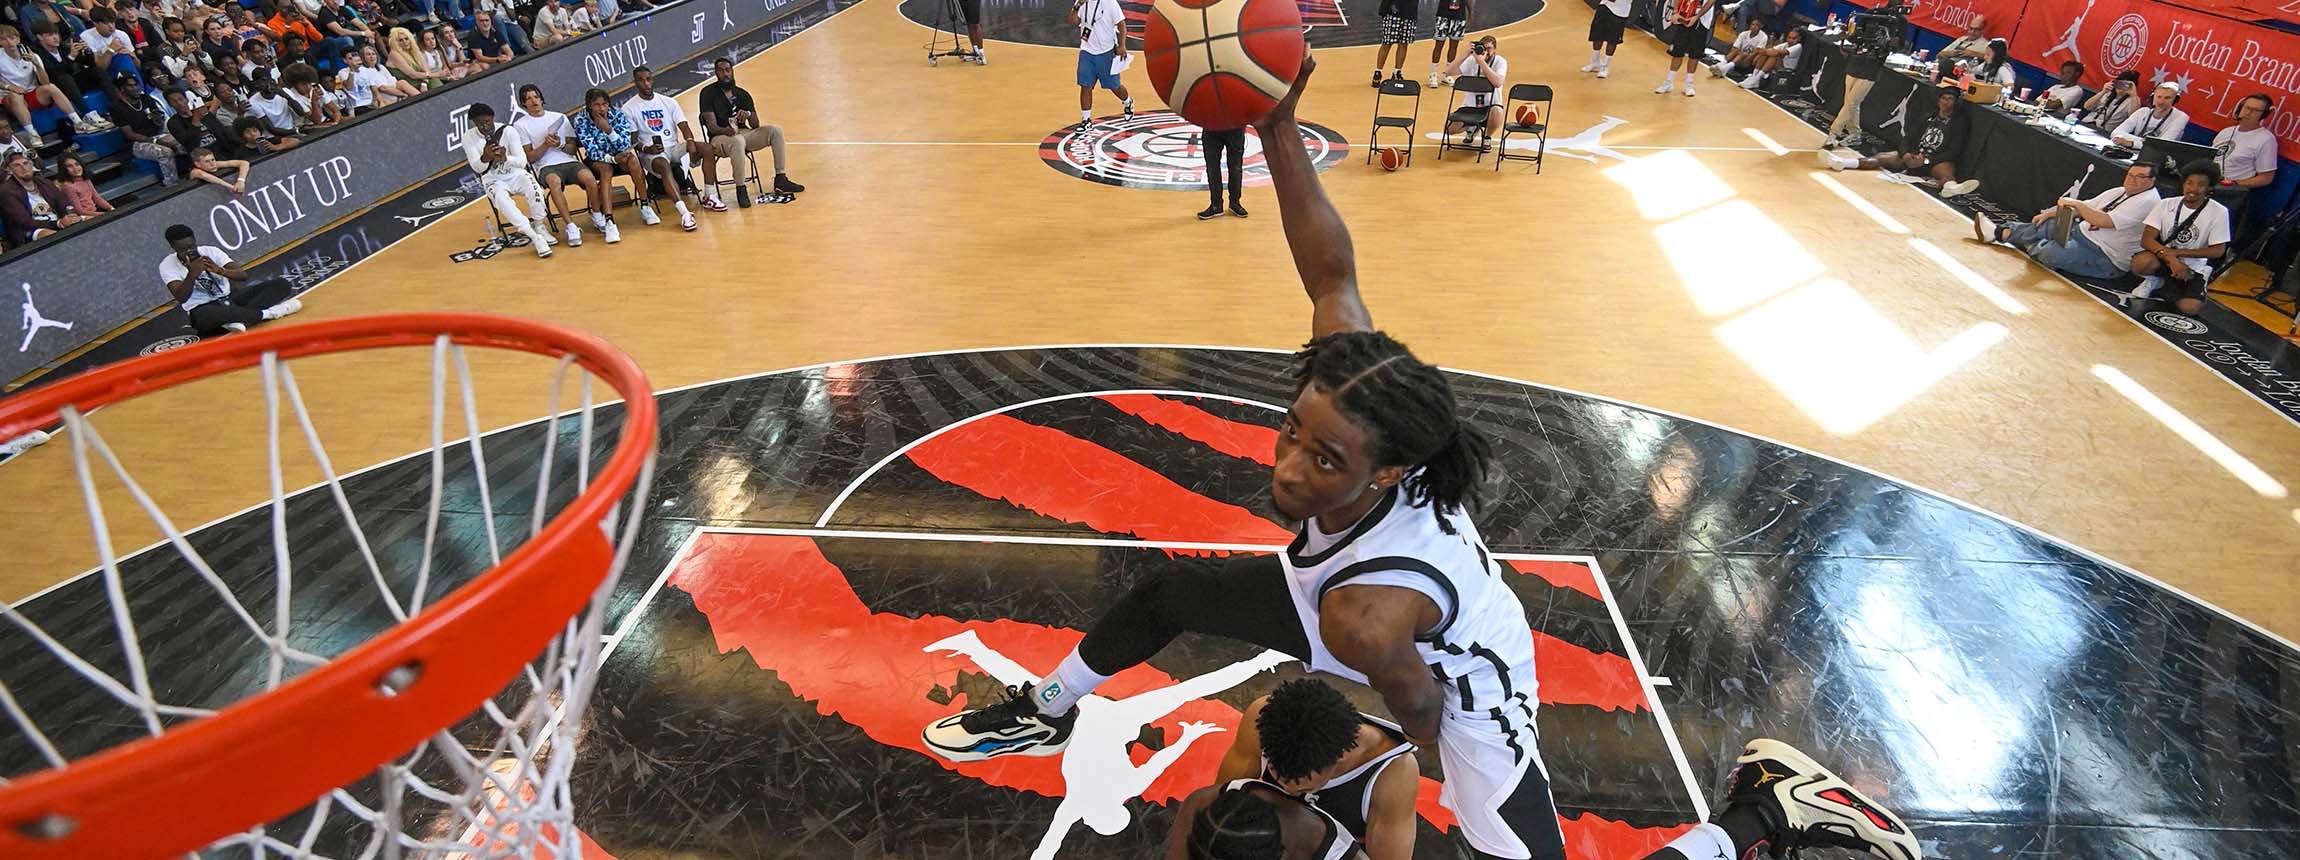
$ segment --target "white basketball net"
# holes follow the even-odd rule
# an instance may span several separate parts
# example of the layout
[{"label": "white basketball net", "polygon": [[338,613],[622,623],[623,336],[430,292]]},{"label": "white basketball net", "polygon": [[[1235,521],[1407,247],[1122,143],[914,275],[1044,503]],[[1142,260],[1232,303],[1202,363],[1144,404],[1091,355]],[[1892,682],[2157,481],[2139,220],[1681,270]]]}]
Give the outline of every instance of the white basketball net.
[{"label": "white basketball net", "polygon": [[[420,561],[407,565],[405,546],[378,552],[328,455],[288,363],[267,352],[259,365],[269,432],[270,572],[235,582],[211,564],[127,470],[86,415],[68,409],[63,426],[93,531],[110,630],[51,630],[31,618],[30,603],[0,609],[0,655],[19,632],[77,678],[39,677],[37,691],[0,684],[0,752],[11,748],[10,728],[37,753],[32,761],[0,760],[0,785],[46,768],[70,768],[73,761],[143,735],[156,736],[270,690],[412,616],[536,535],[570,498],[585,490],[615,439],[600,441],[591,374],[563,355],[551,378],[549,423],[533,466],[488,469],[472,376],[463,348],[441,335],[432,348],[428,511],[422,524]],[[571,860],[579,856],[569,784],[584,708],[598,674],[607,602],[633,543],[654,462],[651,458],[602,527],[615,543],[612,569],[587,604],[507,688],[470,716],[354,784],[330,791],[301,814],[221,839],[201,855],[222,858],[401,858]],[[351,548],[299,566],[288,528],[292,494],[283,481],[283,403],[320,473],[331,508],[349,527],[343,536],[297,533],[306,545],[347,537]],[[127,559],[118,556],[99,496],[97,475],[107,472],[164,534],[163,542]],[[458,499],[476,492],[485,544],[465,571],[434,563],[454,550],[442,545],[442,504],[452,486]],[[199,649],[261,651],[261,665],[217,681],[217,666],[203,665],[209,677],[184,681],[154,675],[156,651],[182,662],[188,635]],[[131,598],[150,574],[123,575],[122,562],[159,562],[167,577],[196,577],[204,607],[171,604],[164,613],[132,611]],[[388,617],[352,618],[334,610],[354,588]],[[448,438],[447,380],[457,379],[464,439]],[[498,487],[515,492],[532,487],[534,502],[516,513],[497,510]],[[84,726],[87,712],[115,715],[109,737],[95,738]],[[230,619],[225,629],[182,630],[182,618]],[[38,702],[94,702],[64,714],[42,714]],[[307,570],[331,564],[338,574],[321,584]],[[524,529],[497,527],[513,515],[527,520]],[[563,413],[562,398],[571,388],[578,403]],[[325,586],[327,603],[315,605],[313,591]],[[339,575],[347,564],[365,575]]]}]

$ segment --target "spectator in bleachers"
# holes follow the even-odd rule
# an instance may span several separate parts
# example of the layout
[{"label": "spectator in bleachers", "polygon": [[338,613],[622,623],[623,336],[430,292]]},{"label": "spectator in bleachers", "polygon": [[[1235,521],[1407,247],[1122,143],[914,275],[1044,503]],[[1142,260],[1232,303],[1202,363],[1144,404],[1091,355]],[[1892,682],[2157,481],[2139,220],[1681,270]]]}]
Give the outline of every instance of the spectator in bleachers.
[{"label": "spectator in bleachers", "polygon": [[347,68],[338,75],[338,80],[349,95],[353,113],[359,114],[419,95],[421,91],[412,85],[401,81],[382,67],[377,47],[373,45],[365,45],[356,51],[346,54]]},{"label": "spectator in bleachers", "polygon": [[68,41],[62,33],[41,22],[34,25],[31,31],[33,38],[30,46],[32,57],[40,62],[46,79],[64,93],[67,100],[84,117],[109,129],[110,123],[101,114],[90,109],[85,93],[90,90],[103,91],[99,77],[94,74],[92,67],[81,61],[87,50],[84,44],[75,39]]},{"label": "spectator in bleachers", "polygon": [[188,95],[184,90],[167,91],[163,97],[173,113],[165,122],[166,136],[173,141],[173,148],[180,153],[203,148],[211,151],[221,148],[229,136],[228,125],[215,117],[220,100],[197,106],[188,103]]},{"label": "spectator in bleachers", "polygon": [[466,55],[476,71],[483,70],[491,65],[509,62],[514,58],[515,54],[506,34],[499,28],[494,15],[486,10],[481,10],[475,14],[475,26],[464,38]]},{"label": "spectator in bleachers", "polygon": [[524,55],[532,52],[534,48],[514,9],[510,0],[475,0],[474,21],[480,12],[486,12],[494,19],[497,29],[512,49],[514,55]]},{"label": "spectator in bleachers", "polygon": [[[234,194],[244,194],[250,173],[249,162],[239,159],[220,159],[214,151],[202,148],[192,150],[190,177],[197,181],[208,182]],[[227,172],[234,178],[228,179],[223,178]]]},{"label": "spectator in bleachers", "polygon": [[[666,169],[677,181],[676,187],[683,204],[686,197],[699,197],[702,206],[712,211],[726,212],[727,206],[718,199],[715,158],[709,145],[696,138],[677,100],[654,90],[652,69],[641,65],[632,71],[637,93],[625,101],[621,109],[632,121],[642,161],[659,177]],[[682,162],[682,155],[700,164],[705,182],[702,190],[696,189]],[[682,227],[688,226],[682,206]]]},{"label": "spectator in bleachers", "polygon": [[420,19],[430,23],[438,23],[443,19],[439,12],[445,11],[444,19],[460,19],[466,15],[464,3],[460,0],[415,0],[416,5],[420,10]]},{"label": "spectator in bleachers", "polygon": [[142,87],[132,87],[130,81],[122,80],[117,88],[123,97],[114,107],[114,115],[120,118],[119,130],[128,141],[132,157],[155,165],[162,187],[173,186],[178,180],[177,158],[183,149],[165,128],[166,111]]},{"label": "spectator in bleachers", "polygon": [[232,33],[243,42],[252,40],[259,41],[269,41],[278,37],[279,33],[269,27],[267,21],[259,20],[251,8],[236,3],[227,2],[224,7],[231,24]]},{"label": "spectator in bleachers", "polygon": [[140,73],[135,56],[136,47],[132,38],[118,27],[118,15],[111,7],[98,6],[89,12],[90,27],[79,34],[79,39],[87,47],[90,67],[106,74],[121,70]]},{"label": "spectator in bleachers", "polygon": [[777,125],[761,123],[753,95],[737,85],[733,60],[721,56],[713,61],[714,82],[702,90],[698,103],[700,124],[708,131],[713,156],[728,158],[737,190],[738,206],[749,207],[752,203],[747,183],[749,170],[748,153],[771,147],[774,172],[772,191],[791,194],[805,191],[805,187],[790,180],[786,172],[786,144],[783,130]]},{"label": "spectator in bleachers", "polygon": [[274,70],[274,79],[281,79],[285,68],[297,64],[311,65],[317,61],[309,43],[301,33],[290,32],[280,38],[280,46],[274,55],[277,66]]},{"label": "spectator in bleachers", "polygon": [[571,13],[570,18],[574,34],[578,35],[595,31],[609,24],[606,14],[601,7],[601,0],[584,0],[582,6]]},{"label": "spectator in bleachers", "polygon": [[36,153],[41,142],[37,135],[29,129],[18,127],[4,115],[0,115],[0,157],[10,152]]},{"label": "spectator in bleachers", "polygon": [[[611,107],[609,94],[601,88],[592,88],[585,93],[585,108],[572,119],[584,157],[603,186],[610,181],[615,168],[620,167],[632,181],[642,221],[649,225],[660,224],[651,196],[646,193],[649,171],[642,161],[635,140],[636,129],[627,114]],[[652,163],[665,194],[676,194],[678,186],[667,161],[659,159]],[[684,201],[673,198],[681,217],[681,229],[694,230],[694,220]],[[610,206],[613,196],[603,194]]]},{"label": "spectator in bleachers", "polygon": [[2200,160],[2181,167],[2182,195],[2160,201],[2144,223],[2140,252],[2132,259],[2131,272],[2144,280],[2132,293],[2140,297],[2156,296],[2171,302],[2181,314],[2193,316],[2200,312],[2214,265],[2226,252],[2232,231],[2230,210],[2210,196],[2221,179],[2218,167],[2211,160]]},{"label": "spectator in bleachers", "polygon": [[[387,66],[398,79],[424,90],[445,86],[451,79],[448,68],[437,67],[426,61],[426,52],[417,44],[415,36],[406,28],[394,28],[387,36]],[[435,58],[438,52],[434,51],[429,54]]]},{"label": "spectator in bleachers", "polygon": [[252,276],[219,247],[198,244],[190,226],[178,224],[169,226],[163,234],[173,251],[159,263],[159,274],[167,289],[186,311],[193,329],[203,336],[214,336],[229,332],[244,332],[248,327],[298,312],[302,305],[293,296],[293,287],[281,278],[238,286],[233,283],[249,281]]},{"label": "spectator in bleachers", "polygon": [[551,46],[572,38],[580,32],[574,28],[572,16],[566,6],[556,0],[546,0],[537,6],[534,16],[531,37],[535,47],[539,49]]},{"label": "spectator in bleachers", "polygon": [[16,8],[17,20],[28,33],[34,30],[38,24],[44,23],[57,32],[77,33],[88,28],[86,20],[70,8],[54,0],[28,0]]},{"label": "spectator in bleachers", "polygon": [[1804,32],[1801,28],[1793,28],[1788,31],[1780,43],[1760,48],[1751,61],[1753,68],[1749,75],[1740,83],[1744,89],[1757,90],[1769,76],[1777,72],[1794,72],[1798,67],[1805,49]]},{"label": "spectator in bleachers", "polygon": [[172,76],[179,78],[189,69],[203,63],[206,57],[197,38],[192,36],[181,19],[171,17],[161,23],[163,39],[159,47],[161,63]]},{"label": "spectator in bleachers", "polygon": [[269,134],[280,137],[293,136],[300,127],[298,109],[281,91],[280,83],[272,79],[267,71],[259,69],[251,78],[253,92],[245,98],[245,110],[239,113],[244,117],[251,117],[260,121]]},{"label": "spectator in bleachers", "polygon": [[209,17],[201,26],[200,47],[207,59],[207,67],[221,71],[228,69],[235,72],[240,59],[240,38],[232,32],[229,19],[221,14]]},{"label": "spectator in bleachers", "polygon": [[293,1],[281,4],[271,23],[278,31],[281,42],[283,62],[293,55],[288,49],[290,37],[300,37],[305,45],[307,54],[303,61],[333,67],[340,63],[342,52],[352,46],[353,39],[341,33],[346,29],[324,6],[320,14],[328,17],[324,24],[318,16],[308,14]]},{"label": "spectator in bleachers", "polygon": [[2079,108],[2086,100],[2087,92],[2081,81],[2086,67],[2081,61],[2069,60],[2060,64],[2058,82],[2045,90],[2038,100],[2038,104],[2045,110],[2056,114]]},{"label": "spectator in bleachers", "polygon": [[252,85],[254,74],[257,70],[265,70],[275,81],[280,73],[280,62],[271,44],[263,40],[243,40],[241,44],[241,58],[238,64],[239,84],[244,87]]},{"label": "spectator in bleachers", "polygon": [[477,67],[469,62],[453,30],[427,29],[420,34],[418,57],[429,69],[444,72],[448,80],[459,80],[476,71]]},{"label": "spectator in bleachers", "polygon": [[20,246],[76,224],[84,219],[54,183],[38,175],[38,168],[32,157],[21,151],[9,151],[4,157],[7,177],[0,180],[0,223],[5,225],[8,241],[13,245]]},{"label": "spectator in bleachers", "polygon": [[359,44],[376,41],[379,37],[355,11],[344,5],[343,0],[322,0],[320,8],[310,14],[310,20],[321,32],[323,38],[337,46],[333,51],[319,47],[318,41],[313,44],[324,59],[332,57],[339,62],[342,54]]},{"label": "spectator in bleachers", "polygon": [[85,164],[77,158],[65,157],[58,160],[56,184],[76,210],[84,215],[85,219],[93,219],[115,208],[97,189],[87,174]]},{"label": "spectator in bleachers", "polygon": [[1832,170],[1894,170],[1910,176],[1928,179],[1940,186],[1947,197],[1961,196],[1977,189],[1978,180],[1957,181],[1957,163],[1969,139],[1970,119],[1963,105],[1962,92],[1952,83],[1938,88],[1935,113],[1920,119],[1911,118],[1906,124],[1905,135],[1899,150],[1867,158],[1838,156],[1826,148],[1819,151],[1819,160]]},{"label": "spectator in bleachers", "polygon": [[18,31],[12,26],[0,25],[0,92],[19,129],[30,129],[32,125],[31,109],[52,106],[63,112],[75,131],[84,134],[99,133],[111,125],[100,117],[90,118],[79,113],[65,91],[49,81],[43,64],[25,47]]},{"label": "spectator in bleachers", "polygon": [[358,16],[364,26],[370,31],[370,35],[362,44],[380,44],[383,36],[390,29],[400,24],[404,14],[394,10],[405,6],[395,3],[394,7],[387,7],[375,0],[347,0],[345,7]]},{"label": "spectator in bleachers", "polygon": [[[1977,212],[1973,217],[1975,236],[1981,241],[2012,245],[2051,269],[2083,277],[2105,279],[2123,276],[2141,249],[2143,223],[2162,198],[2156,187],[2157,169],[2151,164],[2134,164],[2127,169],[2121,184],[2089,199],[2063,198],[2025,223],[1998,226]],[[2065,207],[2076,220],[2065,243],[2053,242],[2054,222]]]},{"label": "spectator in bleachers", "polygon": [[231,124],[232,139],[225,149],[239,159],[255,160],[276,152],[293,148],[301,143],[295,136],[280,136],[272,134],[258,118],[251,116],[243,116]]},{"label": "spectator in bleachers", "polygon": [[2138,71],[2128,70],[2121,73],[2105,88],[2086,101],[2080,122],[2103,130],[2114,129],[2139,108],[2140,102],[2137,92]]},{"label": "spectator in bleachers", "polygon": [[[529,172],[524,139],[514,126],[497,123],[494,108],[483,101],[466,108],[467,127],[460,142],[469,167],[477,177],[505,227],[515,230],[528,238],[538,257],[547,258],[552,255],[548,215],[543,192]],[[522,213],[517,204],[522,197],[527,201],[528,212]]]},{"label": "spectator in bleachers", "polygon": [[2128,116],[2110,136],[2110,140],[2118,145],[2136,149],[2148,138],[2180,140],[2189,122],[2189,116],[2176,106],[2182,95],[2181,85],[2167,80],[2152,91],[2150,108]]},{"label": "spectator in bleachers", "polygon": [[546,193],[562,213],[568,213],[566,234],[569,247],[581,246],[581,234],[568,203],[564,187],[571,181],[583,189],[594,230],[602,234],[608,244],[620,242],[619,228],[604,214],[611,209],[611,191],[576,157],[580,150],[580,142],[566,115],[545,109],[546,103],[540,87],[532,83],[521,85],[517,93],[521,110],[511,120],[525,141],[529,163]]},{"label": "spectator in bleachers", "polygon": [[288,101],[295,116],[294,129],[309,130],[334,126],[346,119],[332,98],[319,86],[320,76],[317,70],[309,65],[299,63],[288,67],[281,78],[284,88],[281,94]]}]

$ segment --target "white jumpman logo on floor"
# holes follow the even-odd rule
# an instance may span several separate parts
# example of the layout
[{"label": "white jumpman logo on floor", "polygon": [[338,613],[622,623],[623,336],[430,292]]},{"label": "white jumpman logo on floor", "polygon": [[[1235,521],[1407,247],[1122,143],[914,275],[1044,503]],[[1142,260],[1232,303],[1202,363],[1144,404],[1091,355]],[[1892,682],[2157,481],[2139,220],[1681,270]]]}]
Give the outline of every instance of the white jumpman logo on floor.
[{"label": "white jumpman logo on floor", "polygon": [[[1604,121],[1570,137],[1549,139],[1546,146],[1547,153],[1593,162],[1601,155],[1625,162],[1632,159],[1604,145],[1602,138],[1604,134],[1628,121],[1606,114]],[[1509,148],[1532,151],[1541,145],[1532,135],[1512,135]],[[1426,136],[1443,140],[1444,135],[1433,133]]]},{"label": "white jumpman logo on floor", "polygon": [[2081,61],[2081,55],[2078,44],[2081,28],[2098,0],[2087,0],[2086,6],[2073,21],[2061,38],[2061,42],[2043,52],[2040,56],[2049,56],[2055,52],[2066,51],[2073,60]]},{"label": "white jumpman logo on floor", "polygon": [[22,306],[25,335],[18,352],[25,352],[41,328],[54,328],[70,331],[74,325],[69,322],[61,322],[50,320],[41,315],[33,300],[31,286],[26,282],[21,285],[24,295]]},{"label": "white jumpman logo on floor", "polygon": [[[1139,737],[1142,727],[1191,701],[1226,690],[1261,672],[1294,659],[1267,649],[1258,656],[1173,685],[1117,701],[1091,694],[1080,701],[1070,743],[1062,754],[1065,793],[1043,838],[1032,855],[1032,860],[1052,860],[1072,825],[1081,822],[1105,837],[1122,832],[1131,819],[1124,803],[1139,796],[1199,738],[1224,729],[1205,722],[1184,722],[1181,736],[1137,767],[1128,756],[1127,745]],[[964,656],[1001,683],[1012,687],[1039,678],[983,642],[971,629],[926,646],[923,650]]]}]

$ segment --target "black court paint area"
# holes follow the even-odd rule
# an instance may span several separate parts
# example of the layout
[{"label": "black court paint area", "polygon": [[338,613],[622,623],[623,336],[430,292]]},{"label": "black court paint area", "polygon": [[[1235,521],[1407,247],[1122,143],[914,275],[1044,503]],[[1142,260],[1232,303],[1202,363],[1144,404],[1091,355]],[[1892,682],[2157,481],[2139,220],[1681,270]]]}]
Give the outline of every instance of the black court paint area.
[{"label": "black court paint area", "polygon": [[[1170,800],[1207,782],[1244,705],[1296,671],[1236,643],[1191,636],[1102,688],[1111,703],[1065,757],[951,766],[920,751],[919,728],[1052,666],[1111,601],[1150,571],[1283,544],[1290,532],[1269,513],[1269,461],[1280,405],[1292,399],[1286,354],[1202,348],[1074,347],[955,353],[859,362],[709,384],[663,395],[662,462],[638,547],[614,597],[616,639],[576,751],[577,823],[603,858],[1152,857],[1170,822]],[[1929,857],[2299,858],[2300,656],[2287,644],[2048,538],[1859,469],[1689,420],[1521,383],[1454,375],[1465,412],[1496,440],[1500,469],[1476,518],[1526,607],[1539,661],[1540,739],[1574,857],[1637,857],[1697,817],[1687,778],[1708,793],[1747,737],[1796,743],[1913,823]],[[0,679],[34,713],[70,715],[79,740],[135,725],[104,700],[69,699],[52,660],[15,627],[0,627]],[[177,615],[149,628],[170,675],[228,687],[253,671],[227,619]],[[345,484],[377,546],[402,547],[422,528],[426,457],[357,474]],[[225,579],[258,596],[270,578],[266,508],[191,534]],[[366,578],[323,492],[291,501],[306,577]],[[513,492],[483,511],[468,494],[453,497],[438,552],[442,576],[483,566],[482,522],[521,520],[529,502]],[[101,582],[82,578],[19,609],[102,650]],[[145,553],[124,565],[127,585],[153,613],[198,584],[166,556]],[[1421,858],[1463,857],[1434,798],[1444,774],[1426,757]],[[540,455],[544,426],[491,435],[486,462],[510,473]],[[382,610],[350,599],[323,607],[345,637],[363,636]],[[37,753],[0,720],[0,777],[27,773]]]},{"label": "black court paint area", "polygon": [[[1077,27],[1069,21],[1070,3],[1063,0],[981,0],[981,26],[987,40],[1076,49],[1080,43]],[[1381,39],[1379,0],[1297,0],[1314,48],[1378,45]],[[1468,24],[1471,33],[1512,24],[1541,12],[1546,0],[1476,0]],[[903,0],[898,10],[910,21],[930,29],[945,20],[945,7],[955,11],[957,0]],[[1406,72],[1426,71],[1428,43],[1432,36],[1435,2],[1419,3],[1416,35],[1419,53],[1407,56]],[[1132,46],[1139,46],[1144,18],[1153,4],[1144,0],[1120,0]],[[961,18],[960,33],[966,32]]]}]

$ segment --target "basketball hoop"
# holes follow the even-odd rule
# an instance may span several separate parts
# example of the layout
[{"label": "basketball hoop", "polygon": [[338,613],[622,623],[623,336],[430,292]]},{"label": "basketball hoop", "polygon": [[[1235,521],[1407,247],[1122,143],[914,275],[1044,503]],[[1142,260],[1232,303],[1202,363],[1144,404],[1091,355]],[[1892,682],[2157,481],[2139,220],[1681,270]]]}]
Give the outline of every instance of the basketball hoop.
[{"label": "basketball hoop", "polygon": [[[40,690],[0,683],[0,754],[15,744],[36,753],[30,771],[0,769],[0,858],[177,858],[206,846],[236,857],[578,858],[568,785],[586,701],[597,675],[608,596],[634,542],[655,459],[656,407],[646,377],[628,357],[599,338],[549,324],[492,316],[429,312],[266,328],[123,362],[0,401],[0,440],[61,423],[96,537],[96,569],[109,605],[102,629],[45,629],[20,606],[1,608],[0,645],[13,635],[24,653],[71,668],[41,678]],[[271,551],[266,557],[218,558],[243,580],[229,583],[129,474],[89,419],[94,408],[251,368],[259,370],[269,429]],[[372,542],[327,455],[289,364],[293,358],[425,346],[431,356],[430,503],[416,560],[413,539]],[[466,348],[518,351],[554,359],[548,418],[525,426],[540,434],[542,454],[532,465],[489,465]],[[180,630],[192,608],[133,609],[121,568],[131,561],[207,598],[230,629]],[[117,556],[94,479],[110,474],[165,536],[146,552]],[[440,545],[443,487],[477,491],[478,512],[454,511],[486,536],[465,572],[433,559],[457,553]],[[301,569],[290,550],[290,499],[300,499],[326,538],[352,544],[305,564],[336,574],[332,578]],[[305,494],[282,488],[283,400],[324,481]],[[137,715],[136,725],[87,727],[85,713],[39,713],[37,699],[67,681],[81,701]],[[374,629],[301,636],[315,608],[340,616],[349,605],[377,607]],[[165,675],[191,636],[223,666],[186,681]],[[464,439],[446,435],[448,378],[460,389]],[[593,378],[612,386],[620,408],[592,401]],[[234,646],[253,656],[243,666],[230,663]]]}]

